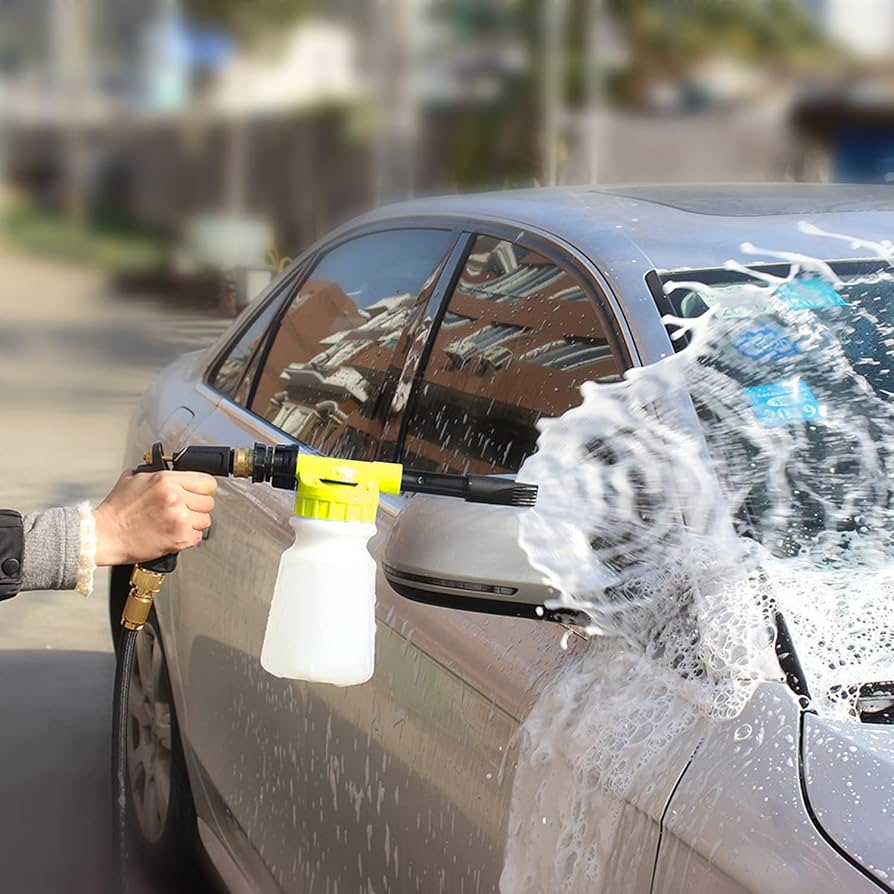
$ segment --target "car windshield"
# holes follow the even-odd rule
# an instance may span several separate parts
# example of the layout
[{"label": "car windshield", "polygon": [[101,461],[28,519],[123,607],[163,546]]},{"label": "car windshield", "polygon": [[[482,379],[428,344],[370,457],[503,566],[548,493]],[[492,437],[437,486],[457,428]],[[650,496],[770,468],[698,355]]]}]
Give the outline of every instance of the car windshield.
[{"label": "car windshield", "polygon": [[[721,475],[742,497],[743,517],[750,531],[778,556],[793,555],[820,532],[861,532],[887,527],[888,487],[886,480],[890,447],[891,397],[894,393],[894,284],[889,267],[876,261],[837,263],[807,270],[770,266],[724,270],[684,271],[662,275],[664,309],[680,320],[669,328],[682,328],[711,310],[710,331],[699,359],[701,371],[692,392],[707,435],[710,454]],[[774,450],[767,450],[767,439],[775,438],[781,473],[773,477]]]},{"label": "car windshield", "polygon": [[798,655],[799,677],[817,709],[839,718],[854,717],[861,684],[894,679],[894,370],[894,271],[884,261],[839,264],[781,252],[785,265],[683,271],[647,279],[679,351],[628,372],[622,382],[585,384],[583,405],[542,426],[537,451],[522,468],[523,479],[539,484],[537,510],[519,520],[520,540],[532,562],[561,594],[561,604],[585,611],[595,631],[621,637],[686,679],[710,682],[703,695],[710,711],[726,716],[742,708],[753,682],[777,671],[767,664],[773,637],[788,638],[792,648],[777,655]]}]

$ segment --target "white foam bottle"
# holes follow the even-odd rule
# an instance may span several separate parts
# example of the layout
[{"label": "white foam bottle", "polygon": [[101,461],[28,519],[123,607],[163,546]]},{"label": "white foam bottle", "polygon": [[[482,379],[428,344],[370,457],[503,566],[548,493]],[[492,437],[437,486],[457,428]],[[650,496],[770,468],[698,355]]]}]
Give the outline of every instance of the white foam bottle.
[{"label": "white foam bottle", "polygon": [[346,686],[363,683],[373,676],[375,659],[375,563],[368,551],[368,542],[376,531],[375,520],[379,491],[398,493],[400,486],[400,465],[338,460],[301,454],[298,458],[296,516],[290,520],[296,541],[282,554],[260,657],[263,668],[273,676]]}]

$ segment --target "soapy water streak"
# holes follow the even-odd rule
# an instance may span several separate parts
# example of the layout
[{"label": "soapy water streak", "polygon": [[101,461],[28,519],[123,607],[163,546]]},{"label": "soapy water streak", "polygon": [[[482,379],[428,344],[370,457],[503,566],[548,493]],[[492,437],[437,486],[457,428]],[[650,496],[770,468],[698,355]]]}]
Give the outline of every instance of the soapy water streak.
[{"label": "soapy water streak", "polygon": [[894,364],[894,312],[892,308],[894,244],[851,239],[802,223],[803,233],[845,240],[880,262],[872,273],[841,280],[829,264],[806,256],[742,246],[744,251],[788,266],[783,277],[729,262],[730,283],[713,287],[697,281],[669,285],[685,294],[682,316],[665,318],[676,339],[688,339],[686,347],[656,364],[630,371],[622,382],[582,386],[583,403],[560,418],[542,421],[537,453],[528,460],[518,477],[539,484],[538,506],[523,517],[519,539],[532,563],[560,595],[553,604],[586,612],[592,633],[610,635],[688,683],[701,710],[717,718],[736,716],[760,680],[782,678],[773,650],[776,612],[786,617],[810,688],[813,708],[830,716],[853,717],[858,687],[864,682],[894,679],[894,411],[887,363]]}]

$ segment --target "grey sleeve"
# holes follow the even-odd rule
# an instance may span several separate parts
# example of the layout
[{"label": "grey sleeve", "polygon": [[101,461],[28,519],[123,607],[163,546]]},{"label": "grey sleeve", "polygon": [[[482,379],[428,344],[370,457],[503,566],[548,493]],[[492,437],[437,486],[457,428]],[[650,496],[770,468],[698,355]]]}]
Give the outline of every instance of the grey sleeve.
[{"label": "grey sleeve", "polygon": [[22,578],[22,590],[57,589],[74,589],[77,583],[80,547],[80,516],[77,508],[67,507],[29,514],[23,517],[24,543]]}]

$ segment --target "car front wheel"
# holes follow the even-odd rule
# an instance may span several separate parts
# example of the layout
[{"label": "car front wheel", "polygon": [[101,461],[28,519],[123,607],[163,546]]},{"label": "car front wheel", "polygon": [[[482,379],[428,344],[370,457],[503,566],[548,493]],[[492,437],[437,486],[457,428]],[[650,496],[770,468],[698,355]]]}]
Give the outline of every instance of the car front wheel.
[{"label": "car front wheel", "polygon": [[196,818],[174,706],[167,664],[154,610],[136,639],[133,666],[128,683],[127,739],[126,743],[127,773],[128,834],[135,854],[152,875],[170,884],[181,884],[196,877],[199,851],[196,826]]}]

